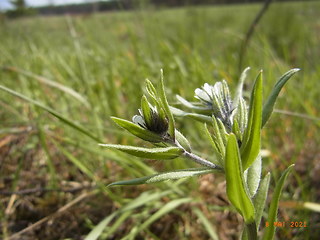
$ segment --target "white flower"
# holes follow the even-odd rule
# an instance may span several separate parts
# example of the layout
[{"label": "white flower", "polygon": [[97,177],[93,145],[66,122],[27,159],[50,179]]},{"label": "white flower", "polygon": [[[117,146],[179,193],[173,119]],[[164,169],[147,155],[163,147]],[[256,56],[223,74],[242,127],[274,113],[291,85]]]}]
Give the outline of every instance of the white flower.
[{"label": "white flower", "polygon": [[217,82],[214,86],[207,84],[206,82],[202,88],[197,88],[195,91],[195,98],[199,99],[202,103],[211,108],[214,116],[222,121],[227,127],[227,128],[231,130],[232,124],[232,111],[233,113],[232,103],[228,86],[225,80],[221,82]]}]

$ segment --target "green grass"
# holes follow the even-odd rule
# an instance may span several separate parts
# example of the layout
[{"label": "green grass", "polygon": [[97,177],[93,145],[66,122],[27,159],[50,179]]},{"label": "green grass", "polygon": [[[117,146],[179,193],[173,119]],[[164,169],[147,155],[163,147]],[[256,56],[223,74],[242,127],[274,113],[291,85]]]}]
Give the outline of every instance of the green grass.
[{"label": "green grass", "polygon": [[[40,107],[29,103],[0,90],[0,191],[16,191],[35,188],[48,188],[71,189],[79,185],[93,184],[96,189],[94,197],[88,197],[52,220],[51,225],[47,222],[28,232],[31,240],[36,235],[46,239],[76,238],[87,235],[102,219],[109,217],[106,221],[107,228],[101,228],[101,237],[107,239],[134,239],[194,239],[205,239],[215,236],[215,230],[221,238],[236,236],[239,220],[235,214],[225,215],[228,204],[222,200],[225,193],[219,188],[219,177],[188,180],[136,187],[104,188],[110,182],[153,174],[158,171],[191,167],[192,163],[175,160],[164,163],[145,161],[117,152],[100,148],[97,142],[132,144],[138,141],[119,129],[109,118],[113,116],[129,119],[138,111],[145,78],[158,84],[160,75],[160,68],[164,68],[164,77],[169,103],[175,103],[175,93],[193,100],[194,89],[206,82],[213,83],[224,78],[234,90],[239,77],[238,63],[240,46],[246,31],[260,6],[254,4],[211,7],[193,7],[164,10],[149,9],[144,11],[109,13],[85,16],[59,17],[40,17],[1,22],[0,28],[0,84],[35,100],[58,113],[70,122],[61,121]],[[284,191],[280,205],[279,221],[307,221],[308,228],[279,228],[277,234],[280,239],[315,239],[319,234],[319,215],[309,210],[294,207],[299,202],[319,202],[318,181],[320,112],[319,97],[320,85],[319,81],[320,27],[319,12],[320,2],[273,3],[258,26],[246,54],[245,65],[252,67],[246,84],[248,93],[259,70],[264,69],[264,97],[268,94],[276,80],[286,71],[297,66],[302,69],[285,87],[276,105],[277,109],[308,115],[303,117],[274,113],[263,132],[262,146],[272,154],[263,161],[267,170],[272,174],[271,181],[272,191],[283,170],[292,163],[296,163],[295,172],[289,179]],[[13,196],[5,195],[0,204],[2,236],[4,238],[53,213],[78,196],[80,191],[70,193],[48,192]],[[190,141],[194,150],[209,159],[212,151],[205,141],[202,125],[187,120],[177,119],[177,125]],[[236,232],[226,233],[227,226],[232,226]],[[80,126],[91,134],[80,131],[73,125]],[[60,223],[71,225],[67,231]],[[89,194],[88,187],[81,192]],[[144,197],[150,197],[150,201],[143,201]],[[148,146],[143,142],[138,143],[142,146]],[[47,79],[41,80],[35,74]]]}]

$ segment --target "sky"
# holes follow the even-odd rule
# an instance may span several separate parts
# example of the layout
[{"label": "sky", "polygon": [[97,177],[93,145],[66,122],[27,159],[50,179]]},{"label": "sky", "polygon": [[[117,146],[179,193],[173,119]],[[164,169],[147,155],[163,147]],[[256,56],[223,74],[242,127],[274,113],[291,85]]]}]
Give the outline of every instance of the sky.
[{"label": "sky", "polygon": [[[66,4],[75,3],[92,2],[96,0],[25,0],[26,4],[31,7],[43,6],[51,4],[53,5]],[[9,9],[13,6],[10,4],[10,0],[0,0],[0,10],[4,10]]]}]

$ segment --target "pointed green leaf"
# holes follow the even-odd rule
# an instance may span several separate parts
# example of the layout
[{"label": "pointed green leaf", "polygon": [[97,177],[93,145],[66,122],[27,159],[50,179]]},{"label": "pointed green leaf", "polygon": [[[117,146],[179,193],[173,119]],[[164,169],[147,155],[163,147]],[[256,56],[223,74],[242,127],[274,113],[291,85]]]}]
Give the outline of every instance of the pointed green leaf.
[{"label": "pointed green leaf", "polygon": [[111,118],[116,124],[130,132],[132,134],[144,140],[151,142],[155,142],[155,143],[163,141],[162,137],[154,133],[135,124],[129,121],[119,118],[115,117],[111,117]]},{"label": "pointed green leaf", "polygon": [[149,95],[150,96],[152,100],[152,104],[156,106],[156,107],[159,112],[161,108],[162,111],[162,108],[160,106],[160,101],[155,88],[151,82],[150,80],[146,79],[146,90]]},{"label": "pointed green leaf", "polygon": [[169,129],[168,131],[173,140],[175,140],[175,122],[168,103],[165,93],[164,83],[163,78],[163,71],[161,68],[160,75],[160,84],[161,82],[160,89],[160,98],[164,109],[168,118],[169,124]]},{"label": "pointed green leaf", "polygon": [[157,97],[157,93],[155,88],[150,80],[146,79],[146,89],[148,93],[152,98],[156,99]]},{"label": "pointed green leaf", "polygon": [[214,169],[204,168],[193,168],[189,169],[186,169],[167,172],[165,172],[149,176],[134,179],[115,182],[108,185],[108,186],[127,185],[133,185],[146,184],[159,182],[169,180],[178,180],[176,179],[191,177],[206,174],[211,173],[215,171]]},{"label": "pointed green leaf", "polygon": [[294,74],[300,70],[301,69],[296,68],[294,69],[292,69],[287,72],[282,76],[280,78],[276,84],[274,86],[270,94],[263,107],[262,120],[262,127],[264,126],[270,117],[273,111],[274,106],[278,96],[282,88],[285,84]]},{"label": "pointed green leaf", "polygon": [[135,156],[143,158],[154,159],[164,160],[171,159],[178,157],[182,154],[183,150],[183,149],[176,147],[156,148],[147,148],[131,146],[122,145],[114,144],[99,144],[100,146],[109,148],[110,149],[116,149],[129,154]]},{"label": "pointed green leaf", "polygon": [[268,214],[268,219],[269,227],[265,228],[265,231],[263,235],[263,240],[271,240],[274,238],[275,230],[275,226],[273,223],[277,221],[278,206],[280,198],[285,181],[293,167],[294,167],[294,164],[293,164],[287,168],[283,173],[276,185],[272,198]]},{"label": "pointed green leaf", "polygon": [[250,67],[247,67],[241,74],[238,85],[237,86],[236,93],[233,103],[234,101],[234,106],[232,107],[237,108],[238,105],[241,98],[242,98],[243,94],[242,95],[243,89],[243,85],[245,80],[247,76],[247,73],[250,69]]},{"label": "pointed green leaf", "polygon": [[146,126],[151,126],[152,124],[152,115],[150,105],[146,97],[144,95],[141,99],[141,108],[142,112],[145,122],[148,125]]},{"label": "pointed green leaf", "polygon": [[270,180],[270,173],[268,173],[263,179],[260,184],[259,188],[253,200],[254,208],[255,206],[256,215],[255,219],[258,231],[260,224],[264,208],[265,208],[265,204],[268,192]]},{"label": "pointed green leaf", "polygon": [[243,217],[246,224],[254,222],[255,218],[255,210],[248,193],[245,184],[242,168],[240,157],[239,150],[237,142],[235,135],[231,133],[228,138],[226,153],[225,167],[227,194],[230,201],[233,205]]},{"label": "pointed green leaf", "polygon": [[177,130],[175,130],[176,139],[178,142],[186,151],[191,152],[191,147],[189,142],[182,133],[181,133]]},{"label": "pointed green leaf", "polygon": [[258,155],[260,150],[261,132],[262,110],[262,72],[260,72],[255,82],[251,95],[250,102],[249,115],[248,124],[245,132],[244,137],[241,148],[241,152],[242,166],[245,171],[254,161]]}]

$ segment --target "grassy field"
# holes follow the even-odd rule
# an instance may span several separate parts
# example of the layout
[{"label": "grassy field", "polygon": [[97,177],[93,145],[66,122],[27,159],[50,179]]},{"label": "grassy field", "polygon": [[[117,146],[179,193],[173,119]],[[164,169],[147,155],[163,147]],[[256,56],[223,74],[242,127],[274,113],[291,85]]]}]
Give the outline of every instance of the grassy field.
[{"label": "grassy field", "polygon": [[[114,143],[147,145],[121,130],[110,119],[110,115],[130,119],[139,107],[145,78],[158,83],[160,69],[163,67],[167,94],[170,103],[176,104],[175,93],[192,100],[195,87],[225,79],[234,90],[242,69],[251,66],[246,88],[250,90],[254,79],[260,69],[264,71],[264,95],[266,96],[277,79],[288,70],[295,67],[303,69],[284,87],[276,107],[280,112],[275,113],[263,132],[263,148],[270,152],[269,156],[263,159],[264,170],[272,173],[270,194],[283,170],[292,163],[296,164],[294,173],[290,177],[283,192],[278,219],[288,225],[277,229],[277,239],[317,239],[320,235],[320,214],[303,207],[303,202],[320,202],[319,184],[320,180],[320,119],[320,64],[320,2],[274,3],[258,25],[248,48],[243,66],[239,70],[239,50],[247,30],[261,5],[236,5],[212,7],[193,7],[165,10],[153,9],[125,12],[63,17],[39,17],[0,22],[0,84],[42,104],[64,117],[68,122],[60,120],[40,107],[0,90],[0,193],[1,239],[81,239],[92,230],[103,239],[216,239],[235,239],[240,235],[241,219],[230,207],[224,192],[225,186],[220,175],[207,175],[198,178],[134,187],[105,188],[107,184],[116,181],[149,175],[157,171],[193,167],[192,163],[179,160],[165,162],[145,161],[114,151],[102,149],[96,143]],[[204,139],[202,125],[183,119],[177,119],[177,123],[182,132],[187,136],[196,152],[209,159],[212,151]],[[291,228],[288,223],[292,221],[307,222],[307,227]],[[80,131],[70,125],[75,124],[82,126]]]}]

